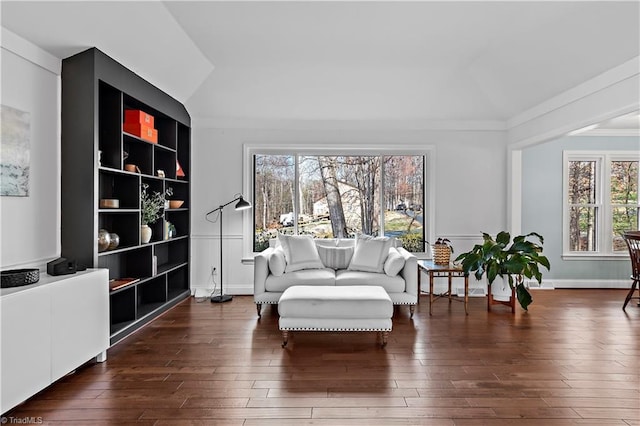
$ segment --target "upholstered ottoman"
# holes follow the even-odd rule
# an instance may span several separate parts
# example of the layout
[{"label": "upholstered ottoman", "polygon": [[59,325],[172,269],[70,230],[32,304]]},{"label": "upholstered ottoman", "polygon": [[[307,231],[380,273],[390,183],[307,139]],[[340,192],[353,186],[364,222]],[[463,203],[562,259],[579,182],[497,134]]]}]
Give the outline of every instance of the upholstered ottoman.
[{"label": "upholstered ottoman", "polygon": [[307,286],[301,285],[287,288],[278,301],[279,327],[283,334],[282,348],[286,346],[288,342],[289,332],[296,331],[376,331],[381,335],[382,347],[386,346],[388,334],[392,329],[393,304],[387,292],[381,286],[346,286],[342,287],[328,286]]}]

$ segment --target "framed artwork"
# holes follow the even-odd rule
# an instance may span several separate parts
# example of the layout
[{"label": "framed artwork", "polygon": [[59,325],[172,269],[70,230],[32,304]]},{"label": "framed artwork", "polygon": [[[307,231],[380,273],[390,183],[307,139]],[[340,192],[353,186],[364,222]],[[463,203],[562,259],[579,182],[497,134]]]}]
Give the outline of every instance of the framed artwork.
[{"label": "framed artwork", "polygon": [[30,113],[19,110],[5,105],[1,105],[1,113],[0,122],[1,126],[0,171],[0,196],[29,196],[30,140]]}]

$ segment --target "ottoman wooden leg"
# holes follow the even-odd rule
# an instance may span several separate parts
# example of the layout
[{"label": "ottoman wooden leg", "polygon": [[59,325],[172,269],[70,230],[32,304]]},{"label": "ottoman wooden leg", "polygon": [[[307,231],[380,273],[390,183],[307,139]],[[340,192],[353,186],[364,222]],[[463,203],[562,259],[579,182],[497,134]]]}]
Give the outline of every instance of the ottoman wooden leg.
[{"label": "ottoman wooden leg", "polygon": [[383,349],[387,344],[387,341],[389,333],[388,331],[385,331],[381,332],[382,345],[381,345]]},{"label": "ottoman wooden leg", "polygon": [[289,333],[287,330],[283,330],[282,333],[283,339],[282,348],[283,348],[287,345],[288,341]]}]

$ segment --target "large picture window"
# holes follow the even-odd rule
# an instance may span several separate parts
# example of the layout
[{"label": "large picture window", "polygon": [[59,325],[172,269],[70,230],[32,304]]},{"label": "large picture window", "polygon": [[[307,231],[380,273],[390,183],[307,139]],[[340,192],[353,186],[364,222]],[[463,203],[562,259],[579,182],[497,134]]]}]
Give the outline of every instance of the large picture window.
[{"label": "large picture window", "polygon": [[564,254],[587,254],[608,255],[625,254],[627,250],[622,235],[626,230],[638,230],[640,205],[638,199],[639,176],[638,171],[640,157],[639,153],[617,152],[606,153],[600,152],[587,152],[565,151],[564,156],[564,192],[565,196],[564,211]]},{"label": "large picture window", "polygon": [[259,252],[268,247],[269,241],[279,233],[311,235],[315,238],[352,238],[358,234],[394,236],[402,241],[404,247],[413,252],[423,252],[425,237],[425,187],[426,155],[385,154],[375,155],[332,155],[328,152],[310,154],[271,152],[252,154],[253,174],[253,252]]}]

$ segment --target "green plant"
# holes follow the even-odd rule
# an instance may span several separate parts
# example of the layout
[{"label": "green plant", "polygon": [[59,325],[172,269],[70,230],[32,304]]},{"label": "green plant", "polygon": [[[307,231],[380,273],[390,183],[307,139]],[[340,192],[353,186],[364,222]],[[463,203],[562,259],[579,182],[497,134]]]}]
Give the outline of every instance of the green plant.
[{"label": "green plant", "polygon": [[[484,243],[475,245],[469,252],[463,253],[456,258],[456,262],[462,261],[462,268],[466,274],[474,273],[477,279],[481,279],[482,275],[486,273],[489,284],[493,283],[497,276],[508,277],[508,282],[511,288],[515,288],[518,301],[525,311],[533,301],[532,297],[524,285],[524,277],[534,278],[541,284],[542,278],[540,266],[550,269],[549,260],[542,254],[543,237],[535,232],[514,237],[512,243],[510,234],[504,231],[497,234],[495,240],[491,235],[483,233]],[[535,237],[540,244],[528,240],[529,237]]]},{"label": "green plant", "polygon": [[434,244],[434,245],[441,246],[447,246],[452,254],[454,253],[454,250],[451,244],[450,245],[450,240],[449,240],[445,238],[438,238]]},{"label": "green plant", "polygon": [[167,188],[164,193],[154,191],[151,195],[148,191],[149,185],[143,182],[140,196],[141,202],[141,220],[143,225],[148,225],[156,222],[161,216],[160,210],[164,208],[166,199],[174,193],[171,187]]}]

